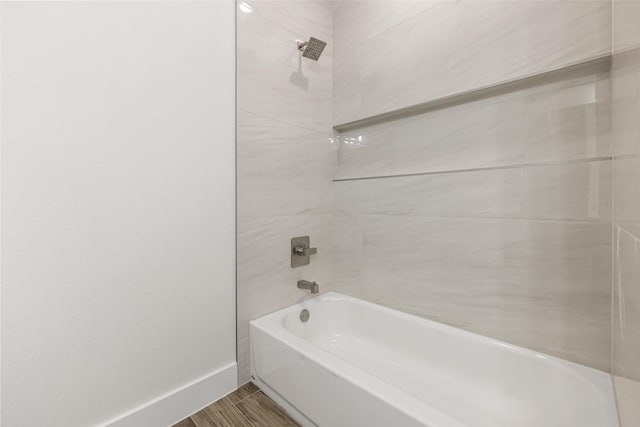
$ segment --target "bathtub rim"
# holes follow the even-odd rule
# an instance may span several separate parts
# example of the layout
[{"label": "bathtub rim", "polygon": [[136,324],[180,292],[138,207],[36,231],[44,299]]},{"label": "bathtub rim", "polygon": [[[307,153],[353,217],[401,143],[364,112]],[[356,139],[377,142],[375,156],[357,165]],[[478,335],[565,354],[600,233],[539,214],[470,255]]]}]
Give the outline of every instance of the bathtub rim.
[{"label": "bathtub rim", "polygon": [[[369,393],[419,422],[428,422],[427,427],[469,427],[469,425],[450,414],[443,412],[396,386],[380,379],[374,375],[298,336],[283,325],[283,320],[286,315],[295,314],[306,307],[311,310],[313,305],[326,301],[345,301],[365,306],[405,321],[416,322],[439,331],[454,334],[462,338],[483,344],[500,347],[502,351],[510,352],[524,357],[541,359],[555,368],[586,381],[598,390],[605,392],[608,400],[602,407],[619,422],[613,398],[613,387],[611,375],[604,371],[540,352],[429,319],[333,291],[329,291],[315,297],[304,300],[250,321],[250,344],[251,372],[252,378],[265,386],[297,412],[300,412],[267,384],[255,371],[251,335],[254,328],[289,346],[294,351],[326,369],[336,376]],[[610,427],[619,427],[615,423]]]},{"label": "bathtub rim", "polygon": [[300,414],[307,420],[313,423],[307,416],[290,403],[267,383],[258,373],[255,366],[252,342],[252,337],[254,328],[289,347],[294,351],[327,370],[333,375],[374,396],[395,409],[427,427],[469,427],[468,425],[450,415],[430,406],[425,402],[405,391],[389,383],[384,381],[344,360],[324,350],[296,335],[276,322],[289,312],[296,312],[300,309],[327,299],[341,299],[346,298],[356,301],[360,300],[335,292],[328,292],[316,297],[305,300],[259,318],[250,322],[250,359],[252,380],[265,385],[273,394],[286,403],[286,407],[295,409],[295,414]]}]

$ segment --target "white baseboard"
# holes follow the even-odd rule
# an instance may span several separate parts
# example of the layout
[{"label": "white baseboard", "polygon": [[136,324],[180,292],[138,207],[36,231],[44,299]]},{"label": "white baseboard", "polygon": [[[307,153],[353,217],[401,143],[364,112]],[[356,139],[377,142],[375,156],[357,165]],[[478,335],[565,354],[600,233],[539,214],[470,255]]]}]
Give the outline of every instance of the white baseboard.
[{"label": "white baseboard", "polygon": [[102,425],[104,427],[168,427],[196,412],[213,402],[233,391],[237,388],[237,363],[233,363],[169,393],[157,399],[153,400],[130,411]]}]

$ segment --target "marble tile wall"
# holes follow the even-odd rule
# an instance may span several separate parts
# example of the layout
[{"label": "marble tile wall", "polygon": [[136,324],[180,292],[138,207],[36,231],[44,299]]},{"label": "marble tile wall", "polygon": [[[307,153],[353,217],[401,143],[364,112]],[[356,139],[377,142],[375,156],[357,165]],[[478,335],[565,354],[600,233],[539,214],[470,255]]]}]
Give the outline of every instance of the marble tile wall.
[{"label": "marble tile wall", "polygon": [[[610,10],[608,1],[503,2],[461,1],[288,1],[254,0],[241,3],[252,12],[238,10],[238,352],[240,384],[248,380],[248,321],[309,296],[295,288],[295,281],[304,277],[349,294],[609,371],[610,365],[612,175],[634,174],[635,169],[612,165],[609,73],[584,75],[342,134],[337,145],[330,143],[332,116],[335,124],[574,63],[609,52]],[[321,252],[310,266],[292,271],[289,266],[289,238],[309,234]],[[312,35],[330,42],[320,62],[301,61],[291,43]],[[629,224],[637,220],[640,203],[634,198],[623,201]],[[635,134],[637,122],[618,115],[625,133]],[[617,85],[632,84],[620,65]],[[419,175],[365,180],[360,178],[408,174]],[[625,392],[631,393],[626,377],[620,376]],[[633,105],[636,96],[617,101]]]},{"label": "marble tile wall", "polygon": [[505,341],[573,360],[608,372],[610,365],[611,258],[612,177],[610,129],[610,85],[608,73],[570,77],[490,98],[340,134],[338,180],[334,183],[335,201],[334,259],[334,283],[336,290]]},{"label": "marble tile wall", "polygon": [[529,0],[515,1],[451,0],[339,0],[334,10],[335,38],[333,115],[335,125],[458,93],[550,70],[609,53],[611,28],[611,0],[557,0],[551,1]]},{"label": "marble tile wall", "polygon": [[[335,175],[336,147],[331,143],[332,53],[332,2],[323,0],[245,0],[238,3],[237,48],[238,95],[237,128],[237,331],[239,385],[248,382],[249,375],[248,321],[309,297],[305,291],[296,288],[298,279],[317,280],[323,293],[331,287],[331,251],[332,179]],[[290,238],[310,234],[312,243],[320,251],[309,266],[294,269],[290,267]],[[296,45],[296,39],[308,39],[310,35],[327,41],[328,45],[318,62],[300,58]]]},{"label": "marble tile wall", "polygon": [[372,175],[386,175],[443,171],[473,168],[500,167],[516,164],[579,160],[611,155],[609,132],[609,83],[607,73],[577,77],[561,82],[552,82],[533,89],[524,90],[444,109],[343,134],[339,154],[340,167],[337,175],[339,179]]},{"label": "marble tile wall", "polygon": [[640,426],[640,190],[640,73],[640,0],[614,0],[613,31],[613,43],[614,51],[611,75],[612,93],[612,136],[614,152],[613,168],[614,172],[614,221],[615,269],[613,284],[613,311],[612,368],[620,418],[622,427]]}]

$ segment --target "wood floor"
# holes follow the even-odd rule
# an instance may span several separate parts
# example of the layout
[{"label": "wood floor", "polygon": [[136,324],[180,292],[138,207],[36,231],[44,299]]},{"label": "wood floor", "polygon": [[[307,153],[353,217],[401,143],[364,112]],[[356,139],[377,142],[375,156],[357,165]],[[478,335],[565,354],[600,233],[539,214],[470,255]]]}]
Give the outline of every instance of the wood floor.
[{"label": "wood floor", "polygon": [[300,426],[287,415],[285,411],[281,408],[254,385],[248,382],[232,393],[176,424],[172,427],[259,427]]}]

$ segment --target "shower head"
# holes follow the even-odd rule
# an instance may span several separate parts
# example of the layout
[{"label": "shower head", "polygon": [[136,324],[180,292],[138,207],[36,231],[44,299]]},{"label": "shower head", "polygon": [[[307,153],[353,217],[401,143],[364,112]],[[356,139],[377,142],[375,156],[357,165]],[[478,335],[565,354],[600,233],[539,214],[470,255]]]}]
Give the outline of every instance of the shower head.
[{"label": "shower head", "polygon": [[317,62],[327,43],[321,40],[311,37],[308,42],[297,41],[298,48],[302,53],[303,57],[311,59]]}]

